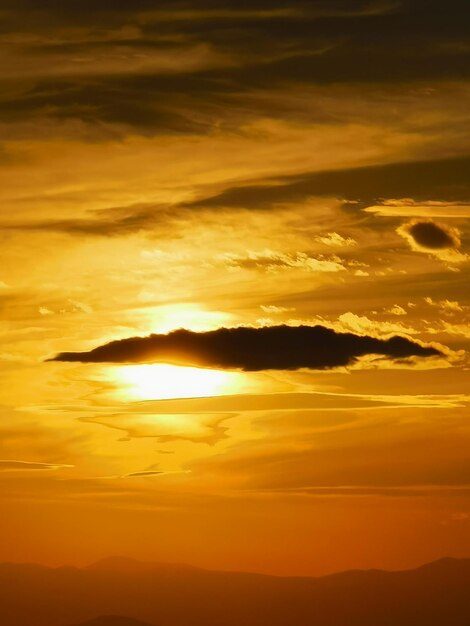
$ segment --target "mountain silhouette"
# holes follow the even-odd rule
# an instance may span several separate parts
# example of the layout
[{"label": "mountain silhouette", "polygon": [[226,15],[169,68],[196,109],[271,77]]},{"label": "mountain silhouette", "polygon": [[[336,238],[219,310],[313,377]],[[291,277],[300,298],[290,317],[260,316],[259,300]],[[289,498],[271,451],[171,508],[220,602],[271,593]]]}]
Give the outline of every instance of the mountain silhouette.
[{"label": "mountain silhouette", "polygon": [[299,577],[280,577],[257,574],[209,571],[182,565],[167,565],[112,558],[82,569],[72,567],[50,568],[38,565],[16,564],[0,564],[0,626],[190,626],[360,626],[470,626],[470,559],[442,559],[412,570],[390,572],[378,570],[350,571],[317,578]]}]

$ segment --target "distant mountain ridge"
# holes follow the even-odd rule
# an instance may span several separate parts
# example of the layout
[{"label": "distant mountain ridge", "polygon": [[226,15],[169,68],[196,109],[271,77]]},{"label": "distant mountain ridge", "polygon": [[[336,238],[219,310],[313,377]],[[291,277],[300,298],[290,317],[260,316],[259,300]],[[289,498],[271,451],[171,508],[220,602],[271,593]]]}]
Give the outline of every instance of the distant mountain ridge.
[{"label": "distant mountain ridge", "polygon": [[142,563],[131,559],[117,557],[101,561],[85,568],[68,567],[52,568],[29,564],[0,564],[0,626],[312,626],[470,626],[470,559],[442,559],[411,570],[392,572],[378,570],[350,571],[317,578],[299,577],[280,577],[258,574],[209,571],[179,564]]}]

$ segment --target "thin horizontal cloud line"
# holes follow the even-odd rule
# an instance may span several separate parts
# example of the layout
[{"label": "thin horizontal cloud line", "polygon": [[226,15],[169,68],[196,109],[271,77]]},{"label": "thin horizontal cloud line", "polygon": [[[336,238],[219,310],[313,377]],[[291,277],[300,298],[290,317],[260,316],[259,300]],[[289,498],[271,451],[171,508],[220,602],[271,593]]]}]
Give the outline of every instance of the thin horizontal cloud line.
[{"label": "thin horizontal cloud line", "polygon": [[10,460],[0,460],[0,472],[11,471],[19,471],[24,470],[28,471],[45,470],[55,470],[60,469],[73,468],[75,465],[61,464],[49,463],[33,462],[14,460]]},{"label": "thin horizontal cloud line", "polygon": [[442,496],[461,496],[470,494],[470,484],[459,485],[445,484],[441,485],[429,484],[419,484],[415,485],[395,485],[391,486],[357,485],[330,485],[310,487],[299,487],[262,490],[263,492],[297,496],[318,497],[397,497],[408,498]]}]

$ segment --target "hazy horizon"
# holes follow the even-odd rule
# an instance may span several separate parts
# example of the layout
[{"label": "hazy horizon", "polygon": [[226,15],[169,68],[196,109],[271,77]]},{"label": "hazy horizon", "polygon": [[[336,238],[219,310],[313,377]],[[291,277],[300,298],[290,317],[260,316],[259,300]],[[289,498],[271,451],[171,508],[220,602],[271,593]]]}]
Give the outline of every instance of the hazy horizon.
[{"label": "hazy horizon", "polygon": [[442,563],[470,561],[470,555],[460,557],[444,556],[431,561],[421,562],[413,566],[394,569],[378,568],[373,567],[367,568],[357,568],[327,572],[317,575],[289,573],[275,573],[252,570],[214,569],[187,562],[173,562],[137,559],[133,557],[120,555],[110,555],[91,562],[83,563],[63,563],[51,564],[27,561],[0,561],[0,565],[11,565],[41,567],[54,570],[73,568],[80,570],[87,570],[102,569],[110,571],[116,570],[124,573],[133,571],[132,567],[136,567],[142,571],[152,571],[152,568],[186,569],[211,573],[243,574],[265,576],[279,578],[308,578],[317,579],[326,578],[340,574],[351,574],[365,572],[399,573],[410,572],[437,565]]},{"label": "hazy horizon", "polygon": [[375,626],[379,624],[400,624],[404,626],[440,626],[444,623],[454,626],[467,626],[469,617],[468,586],[470,579],[470,560],[444,559],[413,570],[386,572],[380,570],[354,571],[318,578],[268,576],[249,573],[219,572],[194,568],[141,564],[125,561],[99,563],[85,569],[71,568],[52,569],[28,565],[0,564],[0,604],[4,626],[132,626],[148,625],[157,626],[215,626],[223,623],[229,626],[267,624],[274,626],[317,623],[338,626]]}]

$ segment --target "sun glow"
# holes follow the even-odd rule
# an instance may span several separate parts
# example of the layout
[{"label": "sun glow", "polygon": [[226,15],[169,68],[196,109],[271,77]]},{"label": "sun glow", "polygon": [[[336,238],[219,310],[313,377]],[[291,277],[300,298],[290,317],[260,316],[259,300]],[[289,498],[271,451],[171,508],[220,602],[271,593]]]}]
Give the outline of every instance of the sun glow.
[{"label": "sun glow", "polygon": [[185,367],[163,364],[153,364],[149,365],[133,365],[120,367],[115,375],[120,385],[124,385],[125,394],[135,399],[150,400],[181,398],[191,398],[230,394],[235,392],[237,386],[236,382],[240,374],[235,372],[226,372],[218,370]]}]

